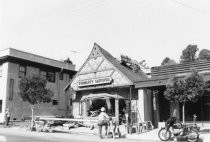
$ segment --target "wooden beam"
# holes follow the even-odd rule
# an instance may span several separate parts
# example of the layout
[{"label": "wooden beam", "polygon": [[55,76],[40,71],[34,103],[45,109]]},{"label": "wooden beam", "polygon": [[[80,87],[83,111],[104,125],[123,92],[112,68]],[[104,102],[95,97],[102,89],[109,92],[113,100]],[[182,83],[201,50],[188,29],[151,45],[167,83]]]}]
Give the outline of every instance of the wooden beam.
[{"label": "wooden beam", "polygon": [[88,72],[80,73],[77,75],[82,75],[89,74],[97,72],[101,72],[115,70],[112,68],[108,68],[110,69],[106,69],[98,71],[92,71]]},{"label": "wooden beam", "polygon": [[79,122],[98,122],[98,120],[86,119],[76,119],[62,118],[54,118],[44,117],[40,117],[40,120],[47,120],[60,121],[66,121]]}]

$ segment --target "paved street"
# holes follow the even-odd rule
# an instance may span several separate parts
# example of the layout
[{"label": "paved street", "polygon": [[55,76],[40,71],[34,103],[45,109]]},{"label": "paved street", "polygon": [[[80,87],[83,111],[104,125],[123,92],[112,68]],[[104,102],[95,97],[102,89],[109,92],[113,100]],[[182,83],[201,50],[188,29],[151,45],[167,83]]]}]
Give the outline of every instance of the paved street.
[{"label": "paved street", "polygon": [[[84,136],[78,135],[79,138],[77,139],[73,138],[75,139],[66,139],[58,138],[50,137],[52,138],[47,137],[43,138],[43,137],[32,136],[32,137],[28,135],[29,136],[22,136],[12,135],[4,134],[0,134],[0,142],[90,142],[90,139],[89,139]],[[91,142],[143,142],[143,141],[136,140],[120,139],[101,139],[95,138],[95,140],[92,139]],[[146,141],[144,142],[149,142],[150,141]],[[152,141],[150,142],[154,142],[156,141]]]},{"label": "paved street", "polygon": [[[52,133],[34,132],[26,131],[25,129],[17,128],[0,128],[0,142],[140,142],[140,140],[131,140],[124,138],[120,138],[114,139],[110,138],[98,139],[100,138],[96,135],[81,134],[63,133]],[[152,142],[158,142],[156,141],[149,141]],[[146,142],[149,142],[147,139]],[[145,142],[143,141],[141,140],[141,142]]]},{"label": "paved street", "polygon": [[50,142],[48,141],[55,142],[53,141],[57,142],[56,141],[58,142],[58,140],[50,140],[42,139],[34,137],[26,137],[22,136],[8,135],[0,135],[0,142]]}]

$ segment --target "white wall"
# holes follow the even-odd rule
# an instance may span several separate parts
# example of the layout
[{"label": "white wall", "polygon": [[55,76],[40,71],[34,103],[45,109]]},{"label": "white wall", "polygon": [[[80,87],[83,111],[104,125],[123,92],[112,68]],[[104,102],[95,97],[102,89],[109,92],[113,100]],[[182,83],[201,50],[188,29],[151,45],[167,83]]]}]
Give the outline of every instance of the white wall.
[{"label": "white wall", "polygon": [[80,115],[81,113],[81,106],[80,102],[73,102],[73,107],[72,105],[73,108],[72,113],[75,118],[82,116]]},{"label": "white wall", "polygon": [[7,83],[8,69],[8,63],[4,63],[2,66],[2,77],[0,77],[0,98],[2,101],[2,113],[0,113],[0,122],[1,124],[4,120],[4,116],[6,107],[6,99],[7,89],[7,85],[8,81]]},{"label": "white wall", "polygon": [[151,121],[152,119],[152,102],[151,104],[152,95],[147,90],[139,89],[138,92],[138,109],[139,115],[136,115],[139,117],[139,121],[142,122],[147,121]]}]

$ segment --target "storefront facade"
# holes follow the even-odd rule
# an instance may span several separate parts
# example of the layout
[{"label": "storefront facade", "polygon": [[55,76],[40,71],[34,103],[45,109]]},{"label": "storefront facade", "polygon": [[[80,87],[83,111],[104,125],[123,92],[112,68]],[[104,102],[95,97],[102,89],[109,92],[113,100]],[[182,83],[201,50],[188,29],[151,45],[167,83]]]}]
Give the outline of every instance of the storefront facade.
[{"label": "storefront facade", "polygon": [[[151,91],[152,92],[153,108],[153,118],[152,118],[156,126],[157,125],[159,121],[160,122],[166,121],[171,115],[175,107],[178,111],[178,116],[182,121],[182,104],[181,104],[177,102],[170,102],[164,98],[164,92],[166,89],[166,85],[168,81],[171,77],[183,78],[189,73],[191,69],[196,69],[199,73],[199,74],[203,76],[205,82],[208,83],[210,80],[210,61],[204,61],[202,62],[183,64],[178,64],[174,65],[162,66],[153,67],[151,70],[151,78],[146,79],[137,81],[135,84],[135,88],[140,89],[146,89]],[[210,89],[205,87],[203,96],[196,102],[190,102],[186,103],[185,110],[185,120],[188,121],[193,121],[193,114],[197,114],[197,120],[202,122],[206,121],[210,122]]]},{"label": "storefront facade", "polygon": [[101,107],[105,107],[109,115],[114,117],[118,120],[122,118],[125,118],[125,114],[128,113],[131,118],[133,122],[137,122],[141,118],[139,112],[141,111],[139,108],[140,104],[139,103],[139,91],[135,88],[134,83],[135,81],[140,80],[144,78],[147,78],[145,74],[141,72],[136,73],[127,68],[120,64],[120,62],[116,59],[109,53],[98,45],[99,44],[95,44],[87,60],[79,70],[68,86],[64,89],[74,89],[75,93],[72,98],[73,98],[73,115],[75,118],[80,117],[85,118],[90,117],[94,118],[98,114]]}]

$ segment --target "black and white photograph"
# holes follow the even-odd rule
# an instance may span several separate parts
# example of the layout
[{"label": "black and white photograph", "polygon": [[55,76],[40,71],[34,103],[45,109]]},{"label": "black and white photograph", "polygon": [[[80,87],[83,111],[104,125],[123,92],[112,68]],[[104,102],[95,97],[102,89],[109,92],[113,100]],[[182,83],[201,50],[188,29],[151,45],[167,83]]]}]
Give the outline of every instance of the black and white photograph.
[{"label": "black and white photograph", "polygon": [[210,142],[210,0],[204,0],[70,0],[0,0],[0,142],[162,142]]}]

